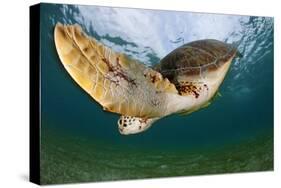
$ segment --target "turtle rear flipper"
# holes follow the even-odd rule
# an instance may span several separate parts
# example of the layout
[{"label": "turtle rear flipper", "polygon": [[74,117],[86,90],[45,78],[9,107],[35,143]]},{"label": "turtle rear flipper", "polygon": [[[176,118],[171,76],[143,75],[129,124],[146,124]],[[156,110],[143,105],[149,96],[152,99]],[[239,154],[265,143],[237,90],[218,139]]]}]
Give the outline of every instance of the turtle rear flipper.
[{"label": "turtle rear flipper", "polygon": [[161,116],[163,105],[165,102],[164,95],[158,94],[162,92],[177,92],[173,84],[170,83],[167,79],[163,79],[161,74],[155,71],[132,59],[123,54],[115,52],[84,33],[79,25],[63,25],[58,23],[55,28],[54,34],[55,44],[60,60],[67,71],[79,86],[81,87],[92,97],[108,111],[130,116],[143,117],[156,117]]}]

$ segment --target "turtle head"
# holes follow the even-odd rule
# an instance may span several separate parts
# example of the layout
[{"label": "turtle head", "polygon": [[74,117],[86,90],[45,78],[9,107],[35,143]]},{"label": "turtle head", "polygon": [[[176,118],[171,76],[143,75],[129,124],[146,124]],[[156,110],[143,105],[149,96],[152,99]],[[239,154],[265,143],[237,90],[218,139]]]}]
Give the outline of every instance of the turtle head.
[{"label": "turtle head", "polygon": [[159,118],[147,119],[142,118],[127,116],[121,116],[118,121],[118,125],[119,131],[122,135],[136,134],[144,131],[151,127],[151,125]]}]

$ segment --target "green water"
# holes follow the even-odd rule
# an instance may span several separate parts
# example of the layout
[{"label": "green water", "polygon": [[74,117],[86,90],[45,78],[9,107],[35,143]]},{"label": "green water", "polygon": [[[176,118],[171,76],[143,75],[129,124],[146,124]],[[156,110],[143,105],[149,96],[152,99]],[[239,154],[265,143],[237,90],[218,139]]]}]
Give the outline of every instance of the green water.
[{"label": "green water", "polygon": [[[41,34],[41,131],[41,183],[46,184],[148,178],[224,173],[273,170],[273,18],[192,13],[169,11],[157,11],[133,9],[124,9],[90,6],[75,6],[48,4],[42,4],[41,9]],[[64,69],[59,60],[54,45],[53,33],[54,25],[58,22],[70,24],[79,23],[88,34],[117,51],[125,53],[147,65],[155,64],[173,49],[187,42],[204,38],[212,38],[228,42],[239,42],[238,50],[244,55],[242,59],[235,59],[225,80],[220,89],[222,96],[217,98],[209,107],[187,116],[173,115],[157,121],[153,127],[142,134],[126,136],[120,135],[117,128],[118,115],[104,112],[101,107],[76,84]]]},{"label": "green water", "polygon": [[69,136],[45,130],[48,136],[42,136],[42,146],[41,150],[43,154],[41,158],[42,162],[41,166],[42,180],[43,184],[62,183],[87,182],[94,181],[103,181],[166,177],[213,174],[273,170],[273,138],[270,133],[247,140],[239,144],[234,144],[222,147],[212,148],[199,148],[192,150],[174,150],[152,149],[142,149],[131,147],[122,147],[113,144],[98,142],[93,142],[84,138],[73,135]]}]

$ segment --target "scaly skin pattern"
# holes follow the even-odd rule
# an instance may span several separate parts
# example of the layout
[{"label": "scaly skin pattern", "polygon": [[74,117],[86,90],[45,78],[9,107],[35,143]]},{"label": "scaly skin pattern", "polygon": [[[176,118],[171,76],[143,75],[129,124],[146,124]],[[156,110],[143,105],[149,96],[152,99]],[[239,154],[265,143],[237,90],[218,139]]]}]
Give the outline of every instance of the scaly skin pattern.
[{"label": "scaly skin pattern", "polygon": [[168,79],[164,79],[161,74],[126,56],[126,55],[115,52],[84,33],[79,25],[63,25],[59,23],[55,26],[54,35],[56,48],[60,59],[64,67],[77,84],[81,87],[92,97],[108,111],[120,114],[145,118],[159,117],[164,116],[166,112],[162,110],[167,103],[167,94],[178,94],[174,84],[170,83]]}]

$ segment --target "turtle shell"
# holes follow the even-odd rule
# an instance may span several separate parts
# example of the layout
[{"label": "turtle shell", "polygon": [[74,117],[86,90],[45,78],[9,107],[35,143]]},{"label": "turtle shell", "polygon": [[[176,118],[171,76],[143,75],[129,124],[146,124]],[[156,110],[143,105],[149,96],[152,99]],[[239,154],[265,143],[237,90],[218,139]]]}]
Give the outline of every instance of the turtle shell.
[{"label": "turtle shell", "polygon": [[235,56],[237,50],[233,45],[222,42],[217,40],[211,39],[204,40],[200,40],[188,43],[174,50],[162,59],[159,64],[154,68],[172,82],[176,81],[177,76],[185,75],[188,76],[195,75],[199,75],[206,71],[215,71],[234,56]]}]

